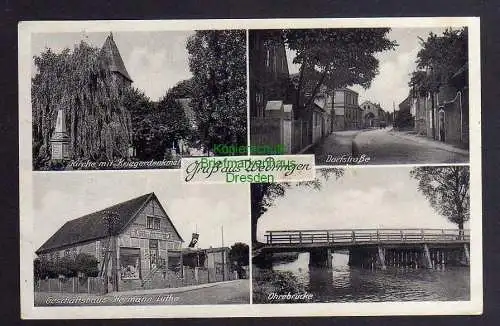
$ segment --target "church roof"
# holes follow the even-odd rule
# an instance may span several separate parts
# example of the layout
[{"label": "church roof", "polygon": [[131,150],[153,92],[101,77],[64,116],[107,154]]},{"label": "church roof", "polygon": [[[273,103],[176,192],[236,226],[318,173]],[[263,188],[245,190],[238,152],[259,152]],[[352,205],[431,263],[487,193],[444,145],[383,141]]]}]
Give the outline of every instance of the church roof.
[{"label": "church roof", "polygon": [[101,49],[103,54],[106,55],[109,60],[110,64],[110,70],[118,73],[131,82],[132,80],[128,73],[126,69],[122,58],[120,54],[117,46],[114,40],[111,32],[106,39]]},{"label": "church roof", "polygon": [[[109,236],[108,224],[106,223],[105,218],[108,212],[117,213],[117,219],[112,231],[112,235],[119,235],[129,225],[142,210],[150,200],[154,199],[158,200],[154,193],[149,193],[109,207],[67,222],[51,237],[35,252],[38,254],[43,253],[84,242],[94,240],[105,238]],[[182,241],[182,238],[174,226],[174,230]]]}]

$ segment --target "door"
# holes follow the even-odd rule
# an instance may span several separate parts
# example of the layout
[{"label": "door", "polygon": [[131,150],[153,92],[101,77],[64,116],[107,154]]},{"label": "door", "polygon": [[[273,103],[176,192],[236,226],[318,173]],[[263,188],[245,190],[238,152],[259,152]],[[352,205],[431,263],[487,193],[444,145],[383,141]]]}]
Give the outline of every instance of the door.
[{"label": "door", "polygon": [[159,241],[156,239],[150,239],[149,242],[150,263],[150,268],[153,269],[157,267],[158,265],[159,252],[158,243]]}]

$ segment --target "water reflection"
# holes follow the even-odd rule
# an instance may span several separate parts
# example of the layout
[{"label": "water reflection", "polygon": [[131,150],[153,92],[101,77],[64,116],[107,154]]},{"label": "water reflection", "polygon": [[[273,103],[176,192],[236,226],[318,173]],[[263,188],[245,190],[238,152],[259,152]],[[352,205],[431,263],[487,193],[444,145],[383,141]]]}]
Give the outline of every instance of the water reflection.
[{"label": "water reflection", "polygon": [[444,270],[437,270],[401,268],[389,268],[385,271],[348,267],[348,254],[333,254],[333,269],[317,269],[308,267],[309,259],[309,253],[300,253],[296,261],[290,262],[273,264],[273,270],[280,271],[291,271],[297,278],[299,283],[305,286],[309,293],[313,293],[315,302],[402,301],[449,301],[470,300],[470,280],[468,267],[448,267]]}]

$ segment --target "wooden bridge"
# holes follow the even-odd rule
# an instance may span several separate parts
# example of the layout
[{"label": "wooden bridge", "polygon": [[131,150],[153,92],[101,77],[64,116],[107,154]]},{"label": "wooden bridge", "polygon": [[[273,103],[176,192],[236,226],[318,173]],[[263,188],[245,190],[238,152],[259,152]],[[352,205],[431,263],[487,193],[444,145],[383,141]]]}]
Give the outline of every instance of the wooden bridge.
[{"label": "wooden bridge", "polygon": [[437,266],[443,266],[447,264],[469,264],[469,254],[470,231],[454,229],[414,229],[345,229],[323,230],[282,230],[266,231],[266,244],[259,249],[261,253],[268,256],[275,252],[310,252],[310,266],[331,267],[331,253],[336,250],[349,250],[349,265],[376,266],[382,268],[389,266],[424,266],[430,268]]}]

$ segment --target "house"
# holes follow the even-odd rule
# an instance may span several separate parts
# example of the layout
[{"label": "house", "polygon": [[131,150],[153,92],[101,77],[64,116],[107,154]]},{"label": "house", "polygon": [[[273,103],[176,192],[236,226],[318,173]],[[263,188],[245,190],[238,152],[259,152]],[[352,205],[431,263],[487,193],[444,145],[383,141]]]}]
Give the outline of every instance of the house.
[{"label": "house", "polygon": [[411,96],[409,95],[398,105],[399,109],[395,121],[396,126],[401,129],[413,129],[414,127],[414,115],[412,115]]},{"label": "house", "polygon": [[432,118],[431,113],[432,108],[429,100],[426,96],[416,93],[414,93],[410,100],[411,100],[410,106],[410,112],[414,117],[414,129],[417,134],[425,136],[432,135],[432,126],[430,123]]},{"label": "house", "polygon": [[457,70],[457,71],[445,84],[440,87],[439,91],[436,95],[436,107],[437,111],[435,117],[436,138],[441,141],[465,148],[469,148],[469,102],[468,95],[469,91],[468,84],[468,65],[466,64]]},{"label": "house", "polygon": [[338,88],[340,89],[335,89],[334,93],[333,106],[335,115],[334,120],[334,130],[345,130],[358,129],[362,127],[362,111],[358,103],[358,93],[348,88]]},{"label": "house", "polygon": [[286,154],[303,152],[332,130],[331,103],[332,94],[322,86],[313,99],[311,96],[317,82],[317,77],[312,70],[303,71],[302,77],[297,74],[290,75],[286,53],[286,46],[280,31],[276,30],[250,30],[249,35],[249,82],[250,96],[249,100],[250,110],[250,144],[255,145],[282,145]]},{"label": "house", "polygon": [[362,113],[362,122],[363,128],[371,128],[375,127],[376,128],[387,125],[387,114],[380,106],[380,104],[369,101],[364,101],[360,106]]},{"label": "house", "polygon": [[285,45],[279,34],[267,33],[264,31],[250,31],[249,32],[249,72],[250,76],[249,81],[250,85],[250,117],[265,117],[265,108],[269,100],[280,100],[284,101],[289,87],[289,73]]},{"label": "house", "polygon": [[[440,85],[438,91],[433,93],[419,89],[421,85],[417,84],[412,88],[412,108],[415,113],[415,131],[419,134],[447,143],[464,148],[469,148],[469,120],[468,87],[468,65],[464,63],[450,78]],[[431,74],[430,70],[422,73]]]},{"label": "house", "polygon": [[176,228],[155,194],[149,193],[112,206],[67,222],[35,252],[39,257],[54,261],[66,256],[75,256],[80,253],[85,253],[93,256],[98,260],[100,273],[106,280],[113,291],[129,290],[142,288],[145,282],[159,276],[163,281],[163,286],[167,287],[170,281],[174,282],[175,274],[182,270],[182,247],[183,240]]}]

